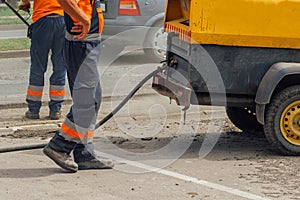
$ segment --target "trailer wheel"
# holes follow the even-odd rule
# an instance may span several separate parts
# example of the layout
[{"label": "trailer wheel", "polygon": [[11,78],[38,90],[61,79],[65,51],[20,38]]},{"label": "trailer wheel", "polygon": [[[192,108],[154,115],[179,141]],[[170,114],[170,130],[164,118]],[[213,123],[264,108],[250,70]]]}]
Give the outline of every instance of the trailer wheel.
[{"label": "trailer wheel", "polygon": [[243,131],[250,132],[262,132],[263,130],[263,126],[257,121],[255,113],[254,114],[253,109],[241,107],[226,107],[226,111],[227,115],[230,120],[235,126]]},{"label": "trailer wheel", "polygon": [[267,108],[266,113],[266,117],[264,129],[266,137],[273,146],[278,149],[283,153],[287,155],[300,155],[300,85],[289,87],[281,91],[272,99],[270,104]]}]

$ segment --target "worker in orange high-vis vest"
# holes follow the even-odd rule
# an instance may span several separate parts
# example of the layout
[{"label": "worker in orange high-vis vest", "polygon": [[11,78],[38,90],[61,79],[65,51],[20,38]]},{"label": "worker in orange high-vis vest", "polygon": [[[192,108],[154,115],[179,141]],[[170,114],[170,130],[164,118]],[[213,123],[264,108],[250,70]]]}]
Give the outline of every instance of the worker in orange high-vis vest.
[{"label": "worker in orange high-vis vest", "polygon": [[[107,159],[101,159],[95,155],[94,147],[92,141],[94,134],[94,129],[101,101],[101,89],[98,68],[100,53],[100,38],[104,22],[100,4],[100,0],[58,0],[65,12],[66,33],[63,54],[67,69],[68,78],[73,104],[61,128],[55,135],[44,149],[44,153],[62,168],[72,172],[79,170],[92,169],[109,169],[113,167],[112,161]],[[70,154],[73,150],[74,162]]]},{"label": "worker in orange high-vis vest", "polygon": [[[50,86],[49,90],[50,100],[48,105],[50,110],[49,115],[50,119],[55,120],[59,119],[61,112],[60,112],[65,93],[64,86],[65,85],[66,69],[62,56],[62,51],[65,32],[65,24],[63,16],[64,13],[57,0],[34,0],[32,19],[34,23],[30,26],[31,32],[31,44],[30,51],[31,61],[29,81],[29,87],[28,85],[26,100],[28,104],[28,110],[25,114],[25,117],[32,119],[39,119],[40,115],[39,116],[44,85],[44,75],[47,69],[48,57],[51,49],[51,59],[53,67],[53,71],[50,80]],[[29,11],[30,5],[30,0],[21,0],[18,8],[25,11]]]}]

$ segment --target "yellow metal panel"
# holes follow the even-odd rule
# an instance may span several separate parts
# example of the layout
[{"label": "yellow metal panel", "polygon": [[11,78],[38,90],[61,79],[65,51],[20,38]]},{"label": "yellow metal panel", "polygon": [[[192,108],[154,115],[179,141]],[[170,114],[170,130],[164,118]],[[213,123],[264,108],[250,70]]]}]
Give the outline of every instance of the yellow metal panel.
[{"label": "yellow metal panel", "polygon": [[180,5],[180,1],[178,0],[168,0],[167,3],[165,13],[165,21],[171,21],[182,17],[182,13]]},{"label": "yellow metal panel", "polygon": [[[230,45],[237,46],[255,46],[281,48],[300,48],[300,0],[191,0],[189,19],[190,21],[190,26],[183,29],[190,29],[193,43],[208,44]],[[179,2],[182,0],[176,0]]]}]

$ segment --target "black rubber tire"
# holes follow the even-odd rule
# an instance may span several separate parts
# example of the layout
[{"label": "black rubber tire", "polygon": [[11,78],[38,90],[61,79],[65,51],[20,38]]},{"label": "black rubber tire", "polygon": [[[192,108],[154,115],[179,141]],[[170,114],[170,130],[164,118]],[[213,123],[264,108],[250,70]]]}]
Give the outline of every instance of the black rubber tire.
[{"label": "black rubber tire", "polygon": [[277,94],[271,101],[271,103],[267,106],[266,110],[264,131],[267,139],[271,144],[273,146],[276,148],[285,155],[300,155],[300,145],[295,145],[286,140],[282,134],[280,128],[280,119],[281,115],[287,106],[296,101],[300,100],[300,85],[295,85],[297,86],[293,86],[286,88],[278,93]]},{"label": "black rubber tire", "polygon": [[263,131],[263,125],[262,125],[257,121],[256,116],[253,111],[253,109],[246,108],[242,107],[226,107],[226,111],[227,115],[230,120],[235,126],[243,131],[248,132],[255,133],[257,132],[262,133]]},{"label": "black rubber tire", "polygon": [[[149,61],[158,63],[166,59],[166,49],[167,39],[165,33],[164,34],[162,33],[164,29],[163,20],[160,20],[154,24],[151,29],[148,33],[146,37],[146,41],[144,43],[144,51]],[[158,49],[157,47],[161,45],[162,49]],[[160,38],[159,41],[156,41],[157,38]]]}]

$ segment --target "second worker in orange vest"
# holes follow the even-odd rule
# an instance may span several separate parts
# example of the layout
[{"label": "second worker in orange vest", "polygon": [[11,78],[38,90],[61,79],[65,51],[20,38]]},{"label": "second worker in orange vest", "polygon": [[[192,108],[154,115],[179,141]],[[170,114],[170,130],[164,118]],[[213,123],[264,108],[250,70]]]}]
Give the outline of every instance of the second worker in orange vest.
[{"label": "second worker in orange vest", "polygon": [[[33,13],[32,19],[34,23],[30,26],[31,32],[31,42],[30,53],[31,61],[29,81],[29,87],[28,85],[26,100],[28,104],[28,110],[25,114],[26,117],[30,119],[37,119],[40,117],[39,113],[40,111],[44,85],[44,75],[47,69],[49,53],[51,49],[51,59],[53,67],[53,71],[50,80],[49,94],[50,98],[49,105],[50,112],[49,113],[49,117],[54,120],[59,119],[60,115],[61,106],[64,99],[65,91],[64,89],[66,73],[66,67],[62,57],[62,51],[65,32],[65,24],[63,16],[64,13],[57,0],[51,0],[47,1],[41,0],[34,0]],[[19,6],[20,10],[29,11],[30,4],[30,0],[21,0]]]}]

